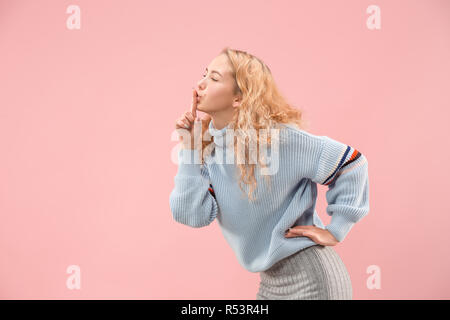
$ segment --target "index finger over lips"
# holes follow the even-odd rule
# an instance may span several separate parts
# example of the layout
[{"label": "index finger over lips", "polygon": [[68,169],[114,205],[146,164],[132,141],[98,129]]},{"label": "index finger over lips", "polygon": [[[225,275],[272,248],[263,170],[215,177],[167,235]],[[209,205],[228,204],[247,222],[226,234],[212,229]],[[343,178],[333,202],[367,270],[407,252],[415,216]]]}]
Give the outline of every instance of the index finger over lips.
[{"label": "index finger over lips", "polygon": [[197,116],[197,114],[196,116],[197,104],[197,93],[195,89],[193,91],[193,95],[191,108],[191,112],[194,118],[195,120]]}]

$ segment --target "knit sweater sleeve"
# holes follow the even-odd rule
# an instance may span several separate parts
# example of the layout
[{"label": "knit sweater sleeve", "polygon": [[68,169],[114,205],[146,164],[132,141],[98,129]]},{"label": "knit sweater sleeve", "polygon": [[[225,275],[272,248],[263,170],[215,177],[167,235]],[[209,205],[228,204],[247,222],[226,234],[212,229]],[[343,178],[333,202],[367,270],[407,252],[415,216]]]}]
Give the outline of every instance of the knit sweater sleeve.
[{"label": "knit sweater sleeve", "polygon": [[213,222],[219,211],[218,205],[216,201],[214,192],[210,183],[208,172],[204,165],[198,162],[198,151],[194,150],[181,148],[178,154],[178,171],[174,178],[175,186],[170,195],[169,200],[171,210],[174,220],[182,224],[197,228],[206,226]]},{"label": "knit sweater sleeve", "polygon": [[339,241],[343,241],[346,236],[355,223],[362,219],[369,211],[369,189],[368,162],[365,156],[357,150],[350,146],[325,136],[320,136],[322,143],[319,160],[316,166],[315,176],[312,180],[317,183],[328,186],[326,197],[328,204],[326,210],[327,214],[331,216],[331,222],[325,228]]}]

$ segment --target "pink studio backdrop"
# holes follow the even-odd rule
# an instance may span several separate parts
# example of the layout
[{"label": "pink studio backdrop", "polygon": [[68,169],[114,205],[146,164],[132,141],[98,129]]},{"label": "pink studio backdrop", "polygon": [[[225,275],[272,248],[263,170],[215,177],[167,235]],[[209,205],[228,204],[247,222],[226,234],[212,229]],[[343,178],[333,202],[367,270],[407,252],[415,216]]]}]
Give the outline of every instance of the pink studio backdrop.
[{"label": "pink studio backdrop", "polygon": [[[358,148],[369,160],[370,190],[370,212],[350,232],[345,241],[335,246],[351,274],[355,299],[450,299],[450,249],[448,186],[450,94],[450,1],[441,1],[211,1],[24,1],[0,0],[0,298],[9,299],[255,299],[260,275],[243,270],[221,233],[216,220],[206,228],[194,229],[174,222],[168,203],[178,165],[172,162],[174,122],[190,106],[191,90],[211,60],[226,46],[255,54],[269,65],[282,92],[293,105],[303,108],[312,133],[328,136]],[[365,11],[372,3],[380,8],[381,29],[369,29],[366,22],[372,14]],[[325,225],[332,219],[326,213],[325,186],[320,186],[317,210]],[[79,266],[81,288],[69,288],[67,269],[72,265]],[[80,29],[67,28],[71,4],[80,7]],[[381,287],[372,289],[368,285],[370,265],[378,267]]]}]

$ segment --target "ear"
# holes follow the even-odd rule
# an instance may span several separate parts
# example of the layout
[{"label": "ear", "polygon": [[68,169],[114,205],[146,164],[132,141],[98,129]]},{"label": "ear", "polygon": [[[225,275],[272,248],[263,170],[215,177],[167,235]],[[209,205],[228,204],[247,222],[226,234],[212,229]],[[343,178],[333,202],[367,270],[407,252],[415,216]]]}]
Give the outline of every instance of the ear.
[{"label": "ear", "polygon": [[240,106],[242,98],[240,95],[234,99],[232,106],[235,108],[241,107]]}]

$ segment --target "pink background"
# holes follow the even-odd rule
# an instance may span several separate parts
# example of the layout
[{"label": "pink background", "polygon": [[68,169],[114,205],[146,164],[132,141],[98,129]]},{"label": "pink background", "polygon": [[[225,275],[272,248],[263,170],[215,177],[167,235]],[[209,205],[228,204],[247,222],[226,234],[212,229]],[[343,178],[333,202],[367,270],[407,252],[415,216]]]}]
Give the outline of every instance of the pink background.
[{"label": "pink background", "polygon": [[[450,204],[448,200],[450,89],[450,1],[444,1],[186,1],[14,1],[0,0],[0,298],[8,299],[255,299],[260,276],[242,268],[222,236],[217,221],[205,228],[195,229],[176,223],[172,218],[168,201],[178,166],[170,160],[176,141],[172,141],[175,120],[190,107],[191,88],[201,77],[206,66],[226,45],[255,54],[269,65],[281,90],[292,104],[304,110],[312,133],[327,136],[355,147],[369,159],[370,211],[336,248],[351,274],[355,299],[450,299]],[[81,30],[68,30],[66,8],[73,3],[81,8]],[[71,264],[81,267],[81,290],[66,288],[67,269]],[[365,10],[374,3],[381,8],[381,30],[369,30],[365,22],[371,14]],[[367,288],[367,267],[377,265],[381,271],[381,289]],[[331,220],[326,213],[325,186],[319,186],[318,211],[325,225]]]}]

